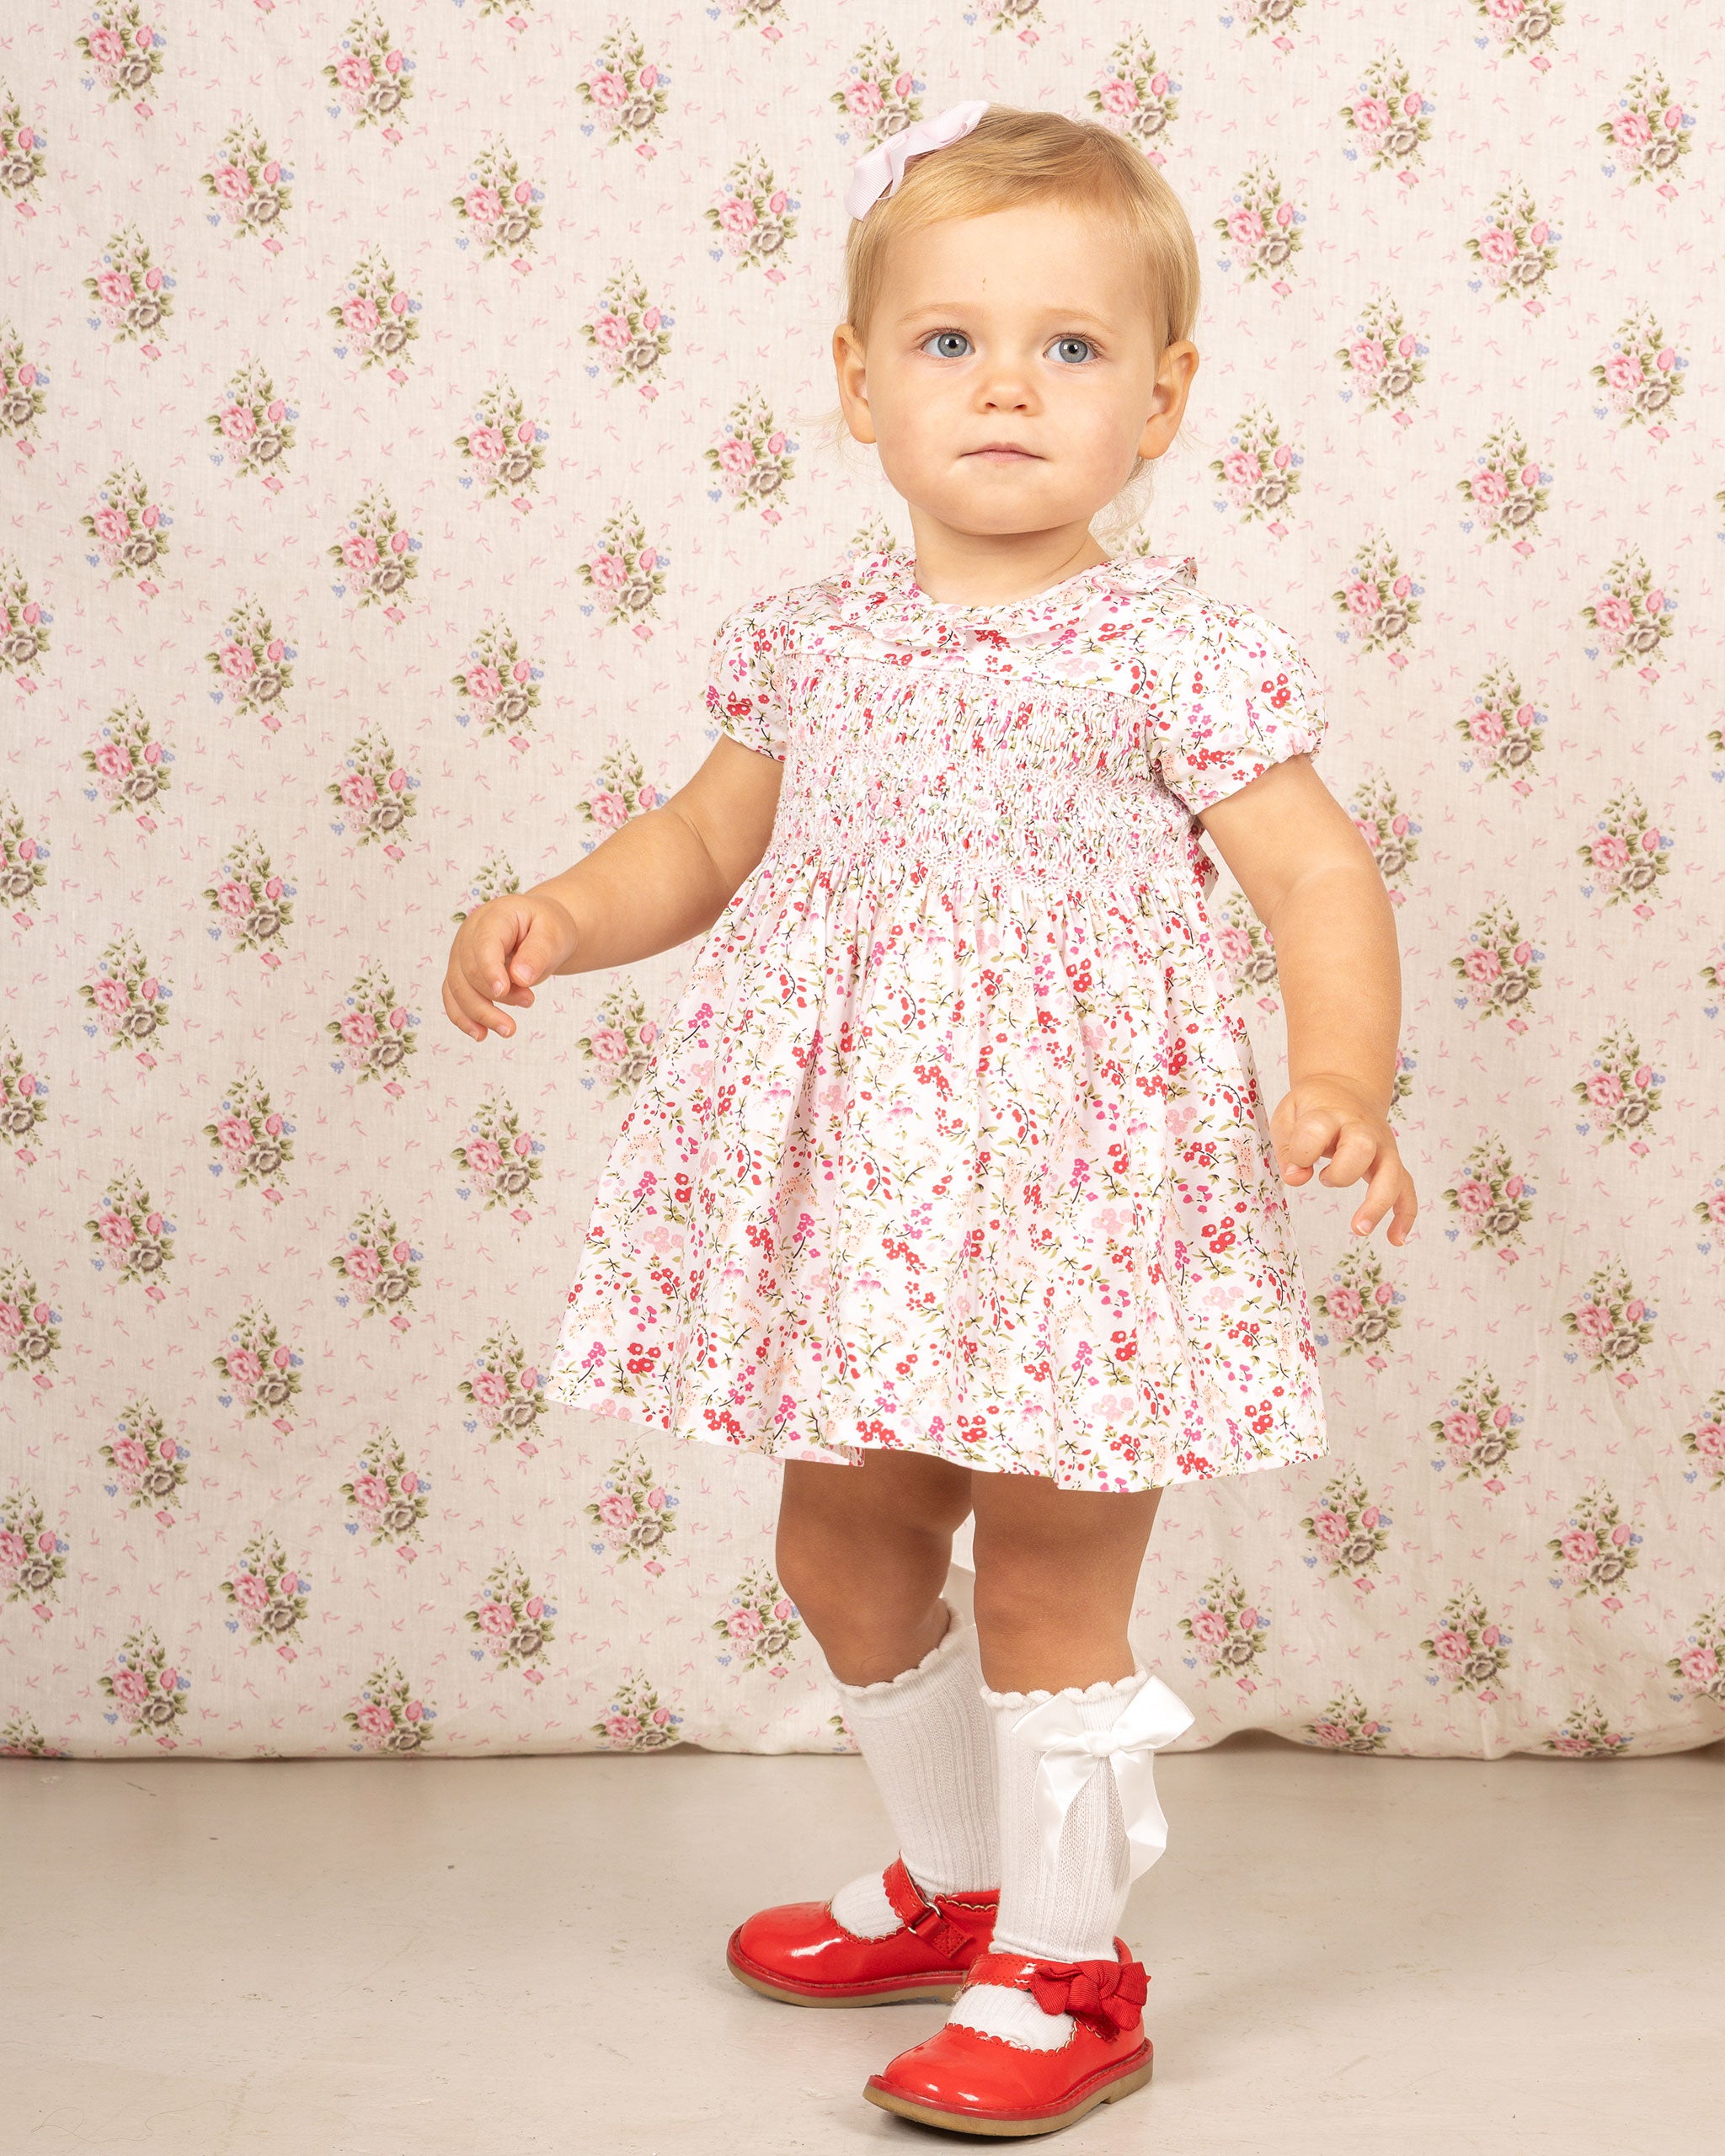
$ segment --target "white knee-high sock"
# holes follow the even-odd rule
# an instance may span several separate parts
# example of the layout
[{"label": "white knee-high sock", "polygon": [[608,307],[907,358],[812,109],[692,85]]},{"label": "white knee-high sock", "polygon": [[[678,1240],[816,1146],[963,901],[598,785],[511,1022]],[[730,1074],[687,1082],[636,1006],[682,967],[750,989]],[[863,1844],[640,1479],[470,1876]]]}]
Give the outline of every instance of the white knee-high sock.
[{"label": "white knee-high sock", "polygon": [[[928,1895],[993,1890],[999,1880],[999,1809],[995,1719],[984,1703],[975,1627],[948,1608],[948,1629],[938,1645],[918,1664],[889,1680],[857,1687],[836,1679],[843,1708],[898,1837],[899,1852],[912,1879]],[[877,1870],[850,1883],[832,1898],[833,1913],[846,1928],[864,1938],[884,1937],[901,1927]]]},{"label": "white knee-high sock", "polygon": [[[992,1951],[1063,1962],[1114,1958],[1114,1940],[1131,1884],[1130,1849],[1114,1774],[1108,1770],[1093,1773],[1079,1790],[1063,1823],[1058,1860],[1049,1859],[1033,1803],[1041,1750],[1015,1736],[1015,1726],[1030,1710],[1056,1697],[1072,1702],[1078,1727],[1089,1732],[1108,1730],[1149,1679],[1142,1669],[1127,1679],[1062,1691],[980,1694],[996,1720],[1001,1796],[1001,1881]],[[948,2017],[956,2024],[1033,2049],[1059,2049],[1072,2034],[1070,2015],[1044,2014],[1028,1992],[1008,1987],[980,1983],[965,1991]]]}]

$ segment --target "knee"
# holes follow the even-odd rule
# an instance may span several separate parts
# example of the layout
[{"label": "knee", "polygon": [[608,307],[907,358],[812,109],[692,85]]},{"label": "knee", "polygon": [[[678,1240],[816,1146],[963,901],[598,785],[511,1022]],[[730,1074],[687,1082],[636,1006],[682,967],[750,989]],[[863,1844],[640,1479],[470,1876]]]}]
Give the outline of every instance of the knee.
[{"label": "knee", "polygon": [[1038,1561],[1038,1552],[1019,1550],[991,1552],[986,1562],[979,1558],[974,1593],[975,1621],[984,1638],[1017,1640],[1027,1635],[1045,1633],[1057,1626],[1063,1588],[1058,1569]]},{"label": "knee", "polygon": [[[846,1669],[868,1661],[872,1674],[852,1681],[892,1675],[919,1657],[938,1635],[937,1607],[951,1556],[950,1528],[844,1506],[845,1489],[834,1486],[831,1503],[793,1502],[781,1510],[776,1556],[779,1582],[825,1652]],[[818,1472],[836,1478],[848,1470],[822,1466]]]},{"label": "knee", "polygon": [[1070,1493],[1060,1493],[1039,1504],[1023,1502],[979,1511],[974,1550],[975,1577],[974,1601],[976,1623],[982,1636],[1002,1641],[1057,1636],[1064,1627],[1088,1622],[1108,1571],[1107,1545],[1086,1531],[1094,1517],[1086,1508],[1072,1507]]},{"label": "knee", "polygon": [[902,1592],[902,1583],[943,1569],[950,1559],[951,1532],[917,1523],[833,1512],[782,1512],[778,1524],[776,1556],[778,1576],[784,1591],[811,1618],[820,1609],[857,1609],[884,1599],[896,1602]]},{"label": "knee", "polygon": [[[1118,1680],[1135,1668],[1130,1625],[1141,1545],[1135,1540],[1096,1540],[1065,1533],[1049,1534],[1032,1520],[983,1522],[978,1518],[975,1610],[986,1682],[996,1691],[1055,1690]],[[1110,1497],[1110,1505],[1130,1502]]]},{"label": "knee", "polygon": [[1159,1493],[1054,1492],[1038,1488],[991,1490],[987,1503],[979,1506],[975,1544],[976,1621],[984,1636],[1055,1635],[1064,1626],[1092,1630],[1126,1625]]},{"label": "knee", "polygon": [[[866,1540],[838,1513],[825,1506],[786,1505],[782,1508],[777,1533],[776,1567],[781,1585],[816,1637],[824,1640],[842,1624],[847,1611],[855,1608],[861,1582],[857,1575]],[[835,1468],[822,1470],[837,1475],[846,1470]]]},{"label": "knee", "polygon": [[831,1540],[819,1522],[780,1520],[776,1550],[776,1567],[781,1587],[808,1622],[816,1623],[826,1606],[833,1581]]}]

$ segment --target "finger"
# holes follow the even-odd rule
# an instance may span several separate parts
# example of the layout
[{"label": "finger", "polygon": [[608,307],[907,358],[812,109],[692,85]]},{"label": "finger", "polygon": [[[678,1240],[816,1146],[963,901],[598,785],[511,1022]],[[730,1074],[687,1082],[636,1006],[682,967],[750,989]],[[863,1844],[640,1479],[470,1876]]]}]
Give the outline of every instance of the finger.
[{"label": "finger", "polygon": [[564,938],[558,932],[549,915],[540,910],[529,917],[524,934],[510,962],[510,971],[512,981],[523,986],[536,981],[542,982],[565,958]]},{"label": "finger", "polygon": [[1277,1165],[1286,1167],[1292,1157],[1289,1149],[1294,1143],[1294,1134],[1298,1129],[1298,1118],[1294,1113],[1294,1095],[1284,1092],[1270,1118],[1270,1139],[1277,1150]]},{"label": "finger", "polygon": [[459,951],[457,969],[475,994],[483,997],[503,997],[510,988],[509,964],[520,933],[519,923],[507,910],[487,910],[470,924],[465,949]]},{"label": "finger", "polygon": [[482,1042],[487,1038],[487,1029],[478,1019],[469,1012],[456,993],[450,981],[446,979],[442,987],[441,995],[446,1014],[457,1027],[470,1038]]},{"label": "finger", "polygon": [[471,978],[465,977],[457,970],[452,970],[447,985],[457,1004],[467,1018],[481,1027],[481,1038],[487,1029],[507,1036],[514,1032],[514,1021],[505,1016],[474,986]]},{"label": "finger", "polygon": [[441,990],[441,999],[446,1018],[470,1038],[483,1038],[483,1034],[461,1011],[452,995],[446,979]]},{"label": "finger", "polygon": [[1365,1193],[1351,1225],[1357,1234],[1370,1234],[1396,1200],[1407,1173],[1392,1146],[1387,1147],[1380,1154]]},{"label": "finger", "polygon": [[1418,1203],[1412,1177],[1404,1169],[1402,1185],[1397,1196],[1393,1215],[1388,1232],[1388,1241],[1398,1246],[1407,1241],[1418,1209]]},{"label": "finger", "polygon": [[518,1000],[511,992],[499,938],[498,953],[494,958],[477,944],[473,952],[459,956],[451,969],[451,979],[462,1006],[494,1030],[510,1031],[513,1026],[504,1020],[497,1005]]},{"label": "finger", "polygon": [[1331,1150],[1342,1119],[1334,1111],[1311,1110],[1300,1116],[1293,1125],[1284,1151],[1285,1159],[1293,1166],[1311,1169],[1318,1160]]},{"label": "finger", "polygon": [[1330,1161],[1320,1178],[1331,1187],[1341,1187],[1367,1176],[1380,1152],[1380,1141],[1368,1126],[1356,1123],[1344,1125],[1333,1147]]},{"label": "finger", "polygon": [[1290,1174],[1288,1154],[1288,1143],[1292,1124],[1291,1097],[1284,1094],[1272,1113],[1269,1120],[1270,1134],[1277,1170],[1286,1180],[1303,1180],[1308,1171],[1298,1170]]}]

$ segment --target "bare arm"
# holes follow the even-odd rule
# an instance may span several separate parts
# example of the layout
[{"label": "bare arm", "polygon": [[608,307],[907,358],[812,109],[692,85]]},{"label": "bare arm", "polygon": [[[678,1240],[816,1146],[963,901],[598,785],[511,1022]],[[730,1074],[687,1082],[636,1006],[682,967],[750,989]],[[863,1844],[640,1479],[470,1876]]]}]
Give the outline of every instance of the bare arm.
[{"label": "bare arm", "polygon": [[622,966],[677,946],[711,927],[766,851],[776,814],[784,766],[779,760],[722,735],[692,779],[660,807],[633,818],[581,861],[526,892],[491,901],[467,917],[455,938],[443,992],[446,1012],[460,1028],[482,1041],[489,1030],[510,1036],[515,1024],[498,1006],[531,1006],[534,986],[551,976]]},{"label": "bare arm", "polygon": [[775,817],[783,771],[782,763],[723,734],[692,777],[662,806],[631,819],[583,859],[534,889],[565,906],[579,931],[579,944],[568,960],[550,970],[571,974],[627,964],[676,947],[710,928],[765,853]]},{"label": "bare arm", "polygon": [[1274,943],[1286,1013],[1290,1091],[1270,1120],[1284,1180],[1297,1186],[1311,1180],[1318,1159],[1330,1157],[1319,1179],[1333,1187],[1367,1177],[1368,1187],[1352,1225],[1365,1235],[1393,1208],[1389,1241],[1404,1243],[1417,1212],[1418,1198],[1386,1122],[1397,1068],[1401,1016],[1400,965],[1393,912],[1371,851],[1304,755],[1284,760],[1204,813],[1200,819]]}]

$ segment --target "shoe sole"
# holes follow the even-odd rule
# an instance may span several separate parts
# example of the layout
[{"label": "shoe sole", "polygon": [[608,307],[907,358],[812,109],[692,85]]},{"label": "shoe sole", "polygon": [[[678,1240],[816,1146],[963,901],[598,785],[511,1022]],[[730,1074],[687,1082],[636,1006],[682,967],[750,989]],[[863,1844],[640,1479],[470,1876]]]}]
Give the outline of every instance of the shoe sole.
[{"label": "shoe sole", "polygon": [[756,1971],[728,1950],[727,1966],[737,1981],[760,1995],[783,2004],[814,2008],[847,2008],[921,2002],[949,2004],[955,2000],[964,1980],[964,1972],[932,1972],[925,1977],[905,1979],[895,1985],[889,1981],[867,1989],[833,1990],[795,1989],[773,1979],[766,1971]]},{"label": "shoe sole", "polygon": [[917,2123],[980,2137],[1027,2137],[1048,2133],[1074,2124],[1103,2105],[1117,2101],[1144,2087],[1152,2078],[1153,2059],[1146,2058],[1143,2064],[1102,2084],[1060,2112],[1034,2116],[989,2116],[920,2103],[878,2085],[873,2079],[864,2087],[864,2098],[880,2108]]}]

